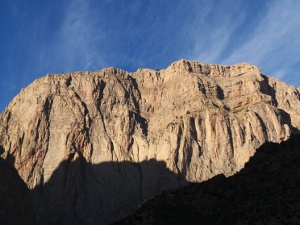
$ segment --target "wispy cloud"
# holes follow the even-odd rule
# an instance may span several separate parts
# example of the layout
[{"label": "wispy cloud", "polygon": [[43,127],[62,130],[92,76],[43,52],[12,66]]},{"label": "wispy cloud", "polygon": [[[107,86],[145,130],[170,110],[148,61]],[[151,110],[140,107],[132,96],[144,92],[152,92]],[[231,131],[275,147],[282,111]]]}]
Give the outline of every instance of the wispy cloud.
[{"label": "wispy cloud", "polygon": [[[198,10],[197,22],[192,23],[187,29],[194,29],[190,36],[186,39],[194,42],[194,48],[189,57],[196,60],[209,63],[228,64],[233,64],[246,61],[259,66],[262,72],[276,77],[296,86],[300,86],[300,73],[299,69],[300,61],[300,40],[299,36],[300,32],[300,1],[296,0],[281,0],[277,1],[265,1],[262,6],[246,4],[242,1],[235,1],[234,5],[223,2],[219,2],[213,1],[213,3],[206,2],[205,11]],[[197,9],[202,8],[202,3],[194,7]]]},{"label": "wispy cloud", "polygon": [[100,17],[92,7],[89,0],[76,0],[72,1],[67,1],[70,3],[64,7],[62,19],[59,24],[58,28],[56,29],[54,37],[49,44],[40,51],[41,59],[44,63],[47,58],[52,61],[47,63],[51,71],[51,66],[56,69],[59,68],[64,71],[96,69],[103,64],[105,64],[104,53],[98,51],[97,45],[104,38],[105,34],[102,30]]},{"label": "wispy cloud", "polygon": [[300,53],[300,41],[299,37],[300,31],[300,13],[299,15],[300,7],[300,1],[296,0],[290,0],[286,1],[269,1],[268,10],[259,22],[254,30],[250,33],[248,38],[243,41],[240,45],[234,46],[235,50],[232,54],[225,58],[222,62],[226,64],[231,64],[243,61],[247,61],[257,65],[263,70],[261,71],[285,80],[290,83],[294,83],[299,86],[300,84],[300,71],[297,73],[291,74],[300,63],[299,57]]},{"label": "wispy cloud", "polygon": [[192,36],[188,38],[194,41],[195,45],[193,50],[190,57],[196,60],[209,63],[219,63],[223,57],[224,53],[227,51],[229,46],[231,45],[232,37],[236,31],[243,22],[245,18],[245,13],[240,3],[237,0],[234,5],[228,4],[227,2],[223,2],[207,1],[204,8],[203,6],[203,2],[196,3],[195,8],[197,10],[196,14],[197,20],[191,24],[192,26],[188,28],[193,30]]}]

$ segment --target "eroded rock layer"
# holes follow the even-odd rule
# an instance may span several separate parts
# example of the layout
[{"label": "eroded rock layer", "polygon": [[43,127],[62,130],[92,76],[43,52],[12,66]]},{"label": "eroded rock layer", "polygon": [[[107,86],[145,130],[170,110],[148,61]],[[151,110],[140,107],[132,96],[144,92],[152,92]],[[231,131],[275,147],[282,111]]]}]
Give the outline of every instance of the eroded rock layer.
[{"label": "eroded rock layer", "polygon": [[[94,72],[79,72],[45,76],[37,80],[20,92],[0,116],[0,143],[6,151],[2,156],[13,164],[21,177],[32,191],[38,223],[50,223],[90,224],[97,221],[101,224],[107,224],[128,215],[143,201],[164,190],[176,188],[188,182],[200,182],[221,173],[229,176],[242,168],[258,147],[267,141],[278,142],[285,140],[293,133],[297,133],[300,128],[300,97],[299,90],[278,80],[261,74],[257,67],[246,63],[231,66],[209,65],[191,61],[182,60],[173,63],[165,70],[140,69],[133,74],[119,69],[109,68]],[[49,199],[60,199],[60,202],[53,200],[49,206],[45,200]]]}]

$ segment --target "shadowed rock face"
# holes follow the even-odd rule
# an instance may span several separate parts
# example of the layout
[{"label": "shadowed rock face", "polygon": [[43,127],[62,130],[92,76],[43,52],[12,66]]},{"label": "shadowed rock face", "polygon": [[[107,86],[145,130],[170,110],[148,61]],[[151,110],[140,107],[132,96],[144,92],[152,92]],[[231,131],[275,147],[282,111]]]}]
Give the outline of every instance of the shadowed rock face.
[{"label": "shadowed rock face", "polygon": [[[221,173],[229,176],[241,169],[259,146],[267,141],[278,142],[286,139],[300,128],[300,103],[298,90],[273,78],[262,75],[257,67],[244,63],[231,66],[208,65],[190,61],[181,60],[170,65],[167,69],[156,71],[148,69],[140,69],[133,74],[119,69],[109,68],[96,72],[79,72],[55,75],[48,75],[35,81],[14,98],[7,108],[0,116],[0,143],[6,150],[2,156],[8,162],[14,166],[28,187],[41,197],[36,199],[34,204],[37,208],[44,195],[43,187],[50,182],[59,167],[62,174],[69,174],[63,179],[59,179],[57,186],[64,187],[67,176],[75,176],[75,180],[88,174],[82,166],[75,173],[62,163],[71,161],[79,157],[89,165],[99,165],[105,163],[124,162],[139,163],[153,160],[164,163],[167,170],[175,176],[178,181],[168,182],[162,186],[163,181],[144,184],[140,193],[150,193],[134,198],[128,207],[128,212],[124,213],[117,210],[114,214],[101,213],[102,221],[110,221],[111,217],[116,218],[124,216],[135,207],[150,196],[166,189],[174,189],[186,182],[201,182]],[[97,210],[102,212],[107,207],[108,201],[111,209],[120,201],[115,188],[107,188],[103,195],[111,197],[106,202],[101,198],[96,206],[87,204],[84,210],[89,211]],[[70,215],[77,215],[78,221],[84,221],[83,217],[75,211],[69,210]],[[142,178],[152,170],[145,169],[140,171]],[[101,181],[101,176],[107,176],[98,171],[93,174]],[[118,170],[113,176],[122,178],[124,174]],[[112,179],[112,184],[119,185],[119,181]],[[96,184],[90,177],[91,187]],[[44,214],[35,209],[40,215]],[[79,200],[75,204],[81,205]],[[44,210],[50,210],[47,206]]]},{"label": "shadowed rock face", "polygon": [[154,196],[171,187],[175,188],[188,183],[183,180],[179,180],[177,175],[168,170],[165,163],[153,160],[136,163],[126,161],[122,162],[107,162],[97,165],[93,165],[87,162],[83,156],[76,154],[67,160],[62,162],[52,175],[48,182],[42,185],[35,187],[31,192],[34,208],[34,212],[37,224],[70,224],[74,225],[87,224],[109,224],[126,216],[133,213],[136,208],[141,204],[143,200]]},{"label": "shadowed rock face", "polygon": [[273,143],[266,143],[258,149],[255,154],[240,172],[228,178],[223,175],[219,175],[209,180],[199,184],[194,184],[176,191],[169,191],[155,197],[144,204],[137,210],[135,214],[115,224],[117,225],[152,224],[199,224],[212,225],[219,224],[223,225],[248,224],[299,224],[300,220],[300,152],[300,135],[294,135],[290,139],[279,144]]},{"label": "shadowed rock face", "polygon": [[[19,175],[15,168],[7,162],[4,159],[0,158],[0,225],[12,225],[19,224],[30,225],[34,224],[33,211],[30,198],[30,193],[26,185]],[[3,146],[0,146],[0,155],[4,152]]]}]

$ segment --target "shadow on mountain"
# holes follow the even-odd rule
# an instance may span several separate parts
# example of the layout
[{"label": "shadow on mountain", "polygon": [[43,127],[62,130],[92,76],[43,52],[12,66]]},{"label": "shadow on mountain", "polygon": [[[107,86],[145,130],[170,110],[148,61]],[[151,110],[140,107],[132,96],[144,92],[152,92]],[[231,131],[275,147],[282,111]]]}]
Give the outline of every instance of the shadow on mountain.
[{"label": "shadow on mountain", "polygon": [[209,224],[226,224],[230,225],[239,224],[300,224],[300,135],[293,135],[290,139],[279,144],[271,143],[267,143],[260,147],[255,154],[240,172],[231,177],[227,178],[223,175],[219,175],[205,182],[198,184],[193,184],[176,191],[168,191],[161,194],[143,204],[133,215],[115,224]]},{"label": "shadow on mountain", "polygon": [[279,113],[279,117],[278,117],[282,125],[283,124],[287,124],[291,130],[292,133],[296,134],[300,134],[300,130],[296,127],[292,126],[293,123],[292,123],[290,114],[282,109],[278,109]]},{"label": "shadow on mountain", "polygon": [[[7,161],[0,157],[0,225],[13,225],[17,224],[32,225],[33,223],[33,213],[30,198],[30,194],[28,188],[19,175],[16,169],[12,166]],[[4,153],[4,150],[2,146],[0,146],[0,155]]]},{"label": "shadow on mountain", "polygon": [[50,179],[42,185],[36,187],[31,193],[34,207],[34,213],[36,217],[36,224],[75,224],[108,224],[119,220],[133,213],[143,201],[156,195],[167,189],[176,188],[187,184],[186,180],[179,180],[178,176],[167,169],[165,163],[161,161],[151,160],[139,163],[127,162],[107,162],[96,165],[87,162],[83,156],[75,153],[67,160],[61,163],[59,167],[55,170]]},{"label": "shadow on mountain", "polygon": [[265,75],[261,74],[262,78],[263,76],[264,81],[260,83],[260,91],[264,94],[271,96],[272,100],[272,104],[277,107],[278,106],[278,102],[276,98],[276,92],[275,88],[270,85],[269,81],[269,77]]}]

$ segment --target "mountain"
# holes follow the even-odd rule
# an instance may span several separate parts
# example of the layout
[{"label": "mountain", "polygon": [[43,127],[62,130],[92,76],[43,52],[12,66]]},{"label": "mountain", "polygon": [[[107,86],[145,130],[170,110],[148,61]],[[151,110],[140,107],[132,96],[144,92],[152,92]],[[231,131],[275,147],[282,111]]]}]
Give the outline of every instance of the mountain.
[{"label": "mountain", "polygon": [[292,133],[298,133],[300,128],[300,97],[299,90],[271,77],[261,74],[257,67],[246,63],[229,66],[203,64],[193,61],[182,60],[172,63],[167,69],[162,70],[140,69],[135,72],[128,72],[110,67],[96,72],[79,72],[60,74],[50,74],[35,81],[19,93],[0,116],[0,143],[5,152],[0,156],[10,165],[14,167],[30,191],[36,224],[108,224],[119,220],[131,214],[141,203],[165,190],[178,188],[193,182],[201,182],[220,174],[230,176],[239,171],[260,146],[266,142],[280,142],[289,138]]},{"label": "mountain", "polygon": [[209,180],[199,184],[193,184],[175,191],[167,191],[146,202],[137,210],[135,214],[114,225],[155,224],[182,224],[213,225],[218,224],[222,225],[249,224],[268,224],[272,225],[281,224],[299,224],[300,222],[300,153],[300,135],[293,135],[289,140],[279,143],[266,143],[261,146],[241,171],[232,176],[227,178],[223,175],[218,175]]}]

